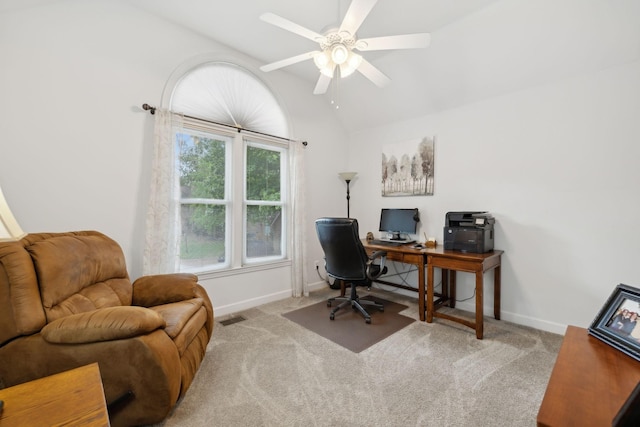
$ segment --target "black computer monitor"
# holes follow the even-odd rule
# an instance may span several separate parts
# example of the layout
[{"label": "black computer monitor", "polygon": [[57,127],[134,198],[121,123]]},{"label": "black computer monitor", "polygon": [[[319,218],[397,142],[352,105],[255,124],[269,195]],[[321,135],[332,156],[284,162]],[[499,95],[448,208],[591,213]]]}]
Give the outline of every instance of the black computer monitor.
[{"label": "black computer monitor", "polygon": [[390,234],[389,239],[394,240],[408,240],[408,235],[416,233],[419,220],[419,212],[417,208],[407,209],[389,209],[383,208],[381,211],[379,231],[385,232]]}]

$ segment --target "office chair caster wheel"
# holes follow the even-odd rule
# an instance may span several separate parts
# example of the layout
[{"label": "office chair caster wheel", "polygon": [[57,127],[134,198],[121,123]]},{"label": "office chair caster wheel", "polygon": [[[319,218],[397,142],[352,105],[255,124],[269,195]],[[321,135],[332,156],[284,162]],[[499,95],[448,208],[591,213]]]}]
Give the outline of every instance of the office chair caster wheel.
[{"label": "office chair caster wheel", "polygon": [[327,303],[327,307],[331,307],[332,304],[329,300]]},{"label": "office chair caster wheel", "polygon": [[371,324],[371,319],[369,318],[365,318],[366,325],[367,324]]},{"label": "office chair caster wheel", "polygon": [[335,318],[335,316],[332,312],[330,315],[330,320],[334,320]]}]

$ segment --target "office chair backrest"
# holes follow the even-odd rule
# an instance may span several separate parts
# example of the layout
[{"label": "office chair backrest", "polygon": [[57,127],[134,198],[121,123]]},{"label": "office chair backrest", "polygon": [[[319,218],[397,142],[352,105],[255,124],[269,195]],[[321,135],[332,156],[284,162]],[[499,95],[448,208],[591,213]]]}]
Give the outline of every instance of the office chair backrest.
[{"label": "office chair backrest", "polygon": [[368,280],[366,273],[367,267],[368,257],[359,236],[358,223],[356,219],[348,218],[321,218],[316,220],[316,229],[319,240],[325,255],[325,259],[326,263],[325,268],[328,275],[334,278],[351,282],[367,282]]}]

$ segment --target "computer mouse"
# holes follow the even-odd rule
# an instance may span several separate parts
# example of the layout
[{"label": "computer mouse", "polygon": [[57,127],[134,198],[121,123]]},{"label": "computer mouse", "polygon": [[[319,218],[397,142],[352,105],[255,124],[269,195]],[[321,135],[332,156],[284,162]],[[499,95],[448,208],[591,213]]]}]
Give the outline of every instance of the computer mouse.
[{"label": "computer mouse", "polygon": [[422,244],[416,244],[412,247],[418,249],[423,249],[424,247],[424,245]]}]

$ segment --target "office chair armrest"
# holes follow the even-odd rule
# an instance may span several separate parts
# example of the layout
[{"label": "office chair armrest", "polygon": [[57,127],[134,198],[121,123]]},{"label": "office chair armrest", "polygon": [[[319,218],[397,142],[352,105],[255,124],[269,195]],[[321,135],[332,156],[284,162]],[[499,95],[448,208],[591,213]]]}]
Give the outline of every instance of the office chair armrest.
[{"label": "office chair armrest", "polygon": [[[366,272],[367,276],[370,280],[374,280],[379,277],[386,272],[385,266],[384,266],[387,254],[387,251],[376,251],[371,254],[367,263],[367,268]],[[375,265],[380,267],[376,274],[371,274],[371,266],[374,265],[374,261],[379,258],[381,263]]]},{"label": "office chair armrest", "polygon": [[386,258],[387,254],[387,251],[379,250],[380,251],[375,251],[371,254],[370,258],[371,260],[375,260],[376,258],[381,257]]}]

